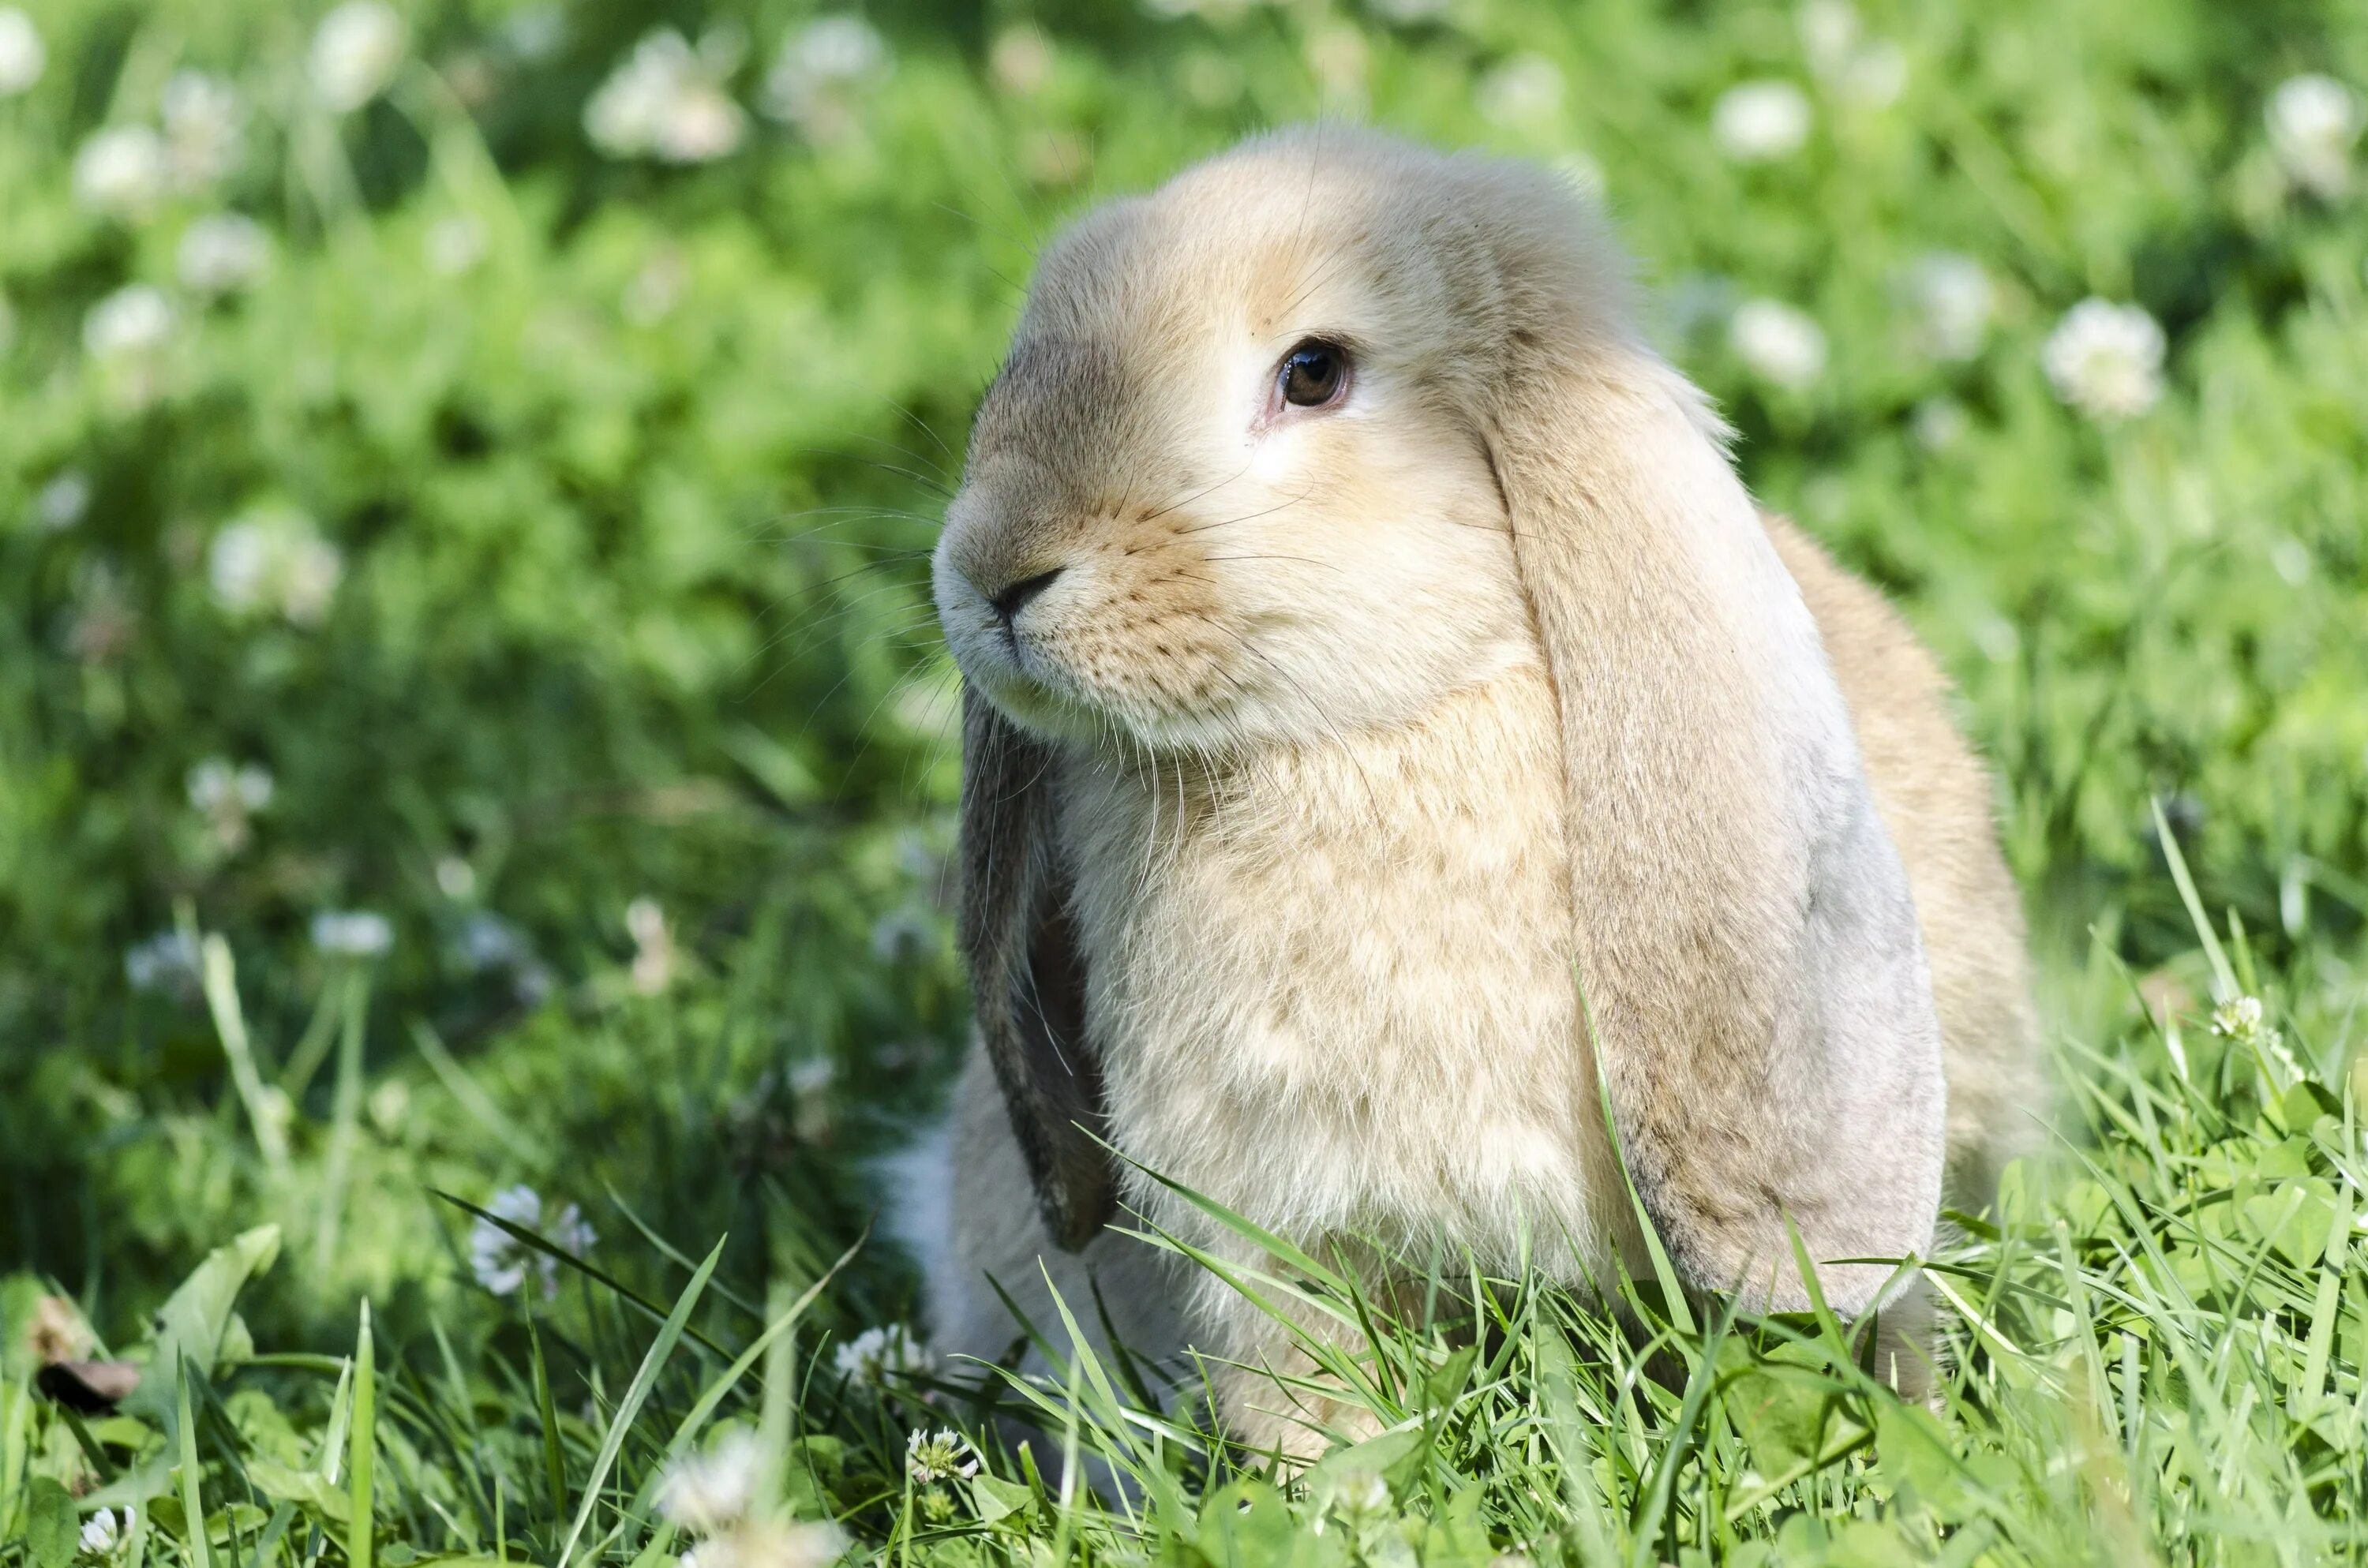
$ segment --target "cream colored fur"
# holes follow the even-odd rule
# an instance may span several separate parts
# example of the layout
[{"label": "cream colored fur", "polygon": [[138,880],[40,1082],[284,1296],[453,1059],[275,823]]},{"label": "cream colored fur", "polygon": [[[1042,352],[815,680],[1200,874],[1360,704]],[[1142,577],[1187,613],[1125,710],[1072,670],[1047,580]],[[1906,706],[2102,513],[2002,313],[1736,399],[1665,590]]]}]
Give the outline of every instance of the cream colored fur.
[{"label": "cream colored fur", "polygon": [[[1587,1012],[1600,1032],[1622,1142],[1654,1219],[1692,1283],[1786,1306],[1802,1299],[1784,1226],[1796,1225],[1842,1311],[1866,1309],[1886,1269],[1829,1261],[1926,1249],[1947,1164],[1977,1197],[2033,1097],[2020,915],[1990,829],[1987,782],[1948,721],[1940,676],[1886,606],[1786,525],[1762,525],[1700,396],[1636,338],[1619,255],[1577,201],[1536,172],[1331,131],[1266,139],[1087,220],[1046,256],[1006,371],[985,402],[936,563],[939,614],[985,725],[1033,740],[972,747],[971,813],[1037,790],[1084,981],[1084,1031],[1026,1064],[973,1062],[952,1114],[953,1203],[929,1275],[940,1342],[992,1356],[1013,1337],[985,1272],[1042,1313],[1042,1256],[1076,1309],[1086,1269],[1153,1345],[1291,1370],[1287,1335],[1233,1291],[1105,1235],[1074,1256],[1047,1246],[1014,1125],[1044,1150],[1070,1132],[1030,1121],[1028,1074],[1094,1066],[1110,1142],[1134,1160],[1308,1247],[1349,1233],[1470,1249],[1493,1269],[1530,1261],[1582,1288],[1616,1258],[1641,1267],[1639,1235],[1601,1116]],[[1275,365],[1310,335],[1349,345],[1357,368],[1338,409],[1278,407]],[[1322,1408],[1285,1409],[1270,1381],[1247,1371],[1219,1377],[1225,1415],[1252,1440],[1304,1450]],[[1224,1256],[1242,1256],[1227,1231],[1131,1169],[1124,1199],[1156,1226]],[[1027,949],[980,908],[966,937],[984,974]],[[987,600],[1053,567],[1061,575],[1005,624]],[[1019,858],[998,838],[970,872],[993,879]]]}]

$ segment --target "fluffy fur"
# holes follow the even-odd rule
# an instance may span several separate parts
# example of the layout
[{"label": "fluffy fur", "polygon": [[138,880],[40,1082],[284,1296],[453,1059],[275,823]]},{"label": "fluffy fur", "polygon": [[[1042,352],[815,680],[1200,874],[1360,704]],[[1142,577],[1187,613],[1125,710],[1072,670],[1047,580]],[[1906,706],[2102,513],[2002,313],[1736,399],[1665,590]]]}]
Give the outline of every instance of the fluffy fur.
[{"label": "fluffy fur", "polygon": [[[1819,1260],[1894,1256],[1929,1247],[1946,1165],[1978,1192],[2032,1101],[2020,915],[1989,826],[1987,781],[1949,723],[1940,676],[1879,597],[1748,500],[1702,397],[1638,337],[1622,260],[1589,209],[1540,171],[1331,130],[1263,139],[1087,219],[1046,254],[1006,369],[985,402],[935,564],[940,618],[967,680],[963,915],[984,1042],[953,1113],[959,1181],[932,1301],[941,1340],[991,1356],[1013,1337],[981,1274],[1038,1295],[1040,1255],[1075,1287],[1103,1265],[1103,1295],[1156,1343],[1288,1369],[1288,1338],[1259,1311],[1204,1279],[1178,1303],[1157,1262],[1095,1237],[1119,1196],[1157,1225],[1223,1256],[1231,1237],[1157,1184],[1115,1168],[1096,1139],[1307,1246],[1343,1233],[1468,1247],[1495,1267],[1528,1258],[1577,1285],[1643,1258],[1600,1108],[1594,1045],[1645,1207],[1691,1283],[1785,1307],[1803,1301],[1787,1222]],[[1273,395],[1277,363],[1309,336],[1346,345],[1355,369],[1340,407],[1294,409]],[[1252,1439],[1304,1448],[1287,1412],[1247,1371],[1218,1379],[1226,1416]],[[1819,1283],[1843,1312],[1868,1308],[1887,1269],[1827,1260]],[[1056,568],[1050,585],[1007,616],[992,601]]]}]

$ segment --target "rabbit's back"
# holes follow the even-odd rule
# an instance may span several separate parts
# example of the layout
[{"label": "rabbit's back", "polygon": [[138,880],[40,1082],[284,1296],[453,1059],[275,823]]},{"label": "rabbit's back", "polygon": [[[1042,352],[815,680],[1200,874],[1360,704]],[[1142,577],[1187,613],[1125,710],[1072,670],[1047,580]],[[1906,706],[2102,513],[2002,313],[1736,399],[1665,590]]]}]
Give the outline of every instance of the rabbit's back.
[{"label": "rabbit's back", "polygon": [[2004,1162],[2033,1146],[2043,1131],[2045,1103],[2019,893],[1998,849],[1991,778],[1951,717],[1951,685],[1931,654],[1879,590],[1839,567],[1819,544],[1785,518],[1769,517],[1768,532],[1815,619],[1851,716],[1876,806],[1904,863],[1922,930],[1946,1061],[1951,1199],[1975,1208],[1987,1200]]}]

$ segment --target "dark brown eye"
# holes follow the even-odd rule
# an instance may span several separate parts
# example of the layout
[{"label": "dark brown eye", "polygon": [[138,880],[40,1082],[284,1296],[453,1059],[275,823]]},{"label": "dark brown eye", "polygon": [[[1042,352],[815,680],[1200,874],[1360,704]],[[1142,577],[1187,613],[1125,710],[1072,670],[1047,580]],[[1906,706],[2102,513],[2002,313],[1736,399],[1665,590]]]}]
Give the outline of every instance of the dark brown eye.
[{"label": "dark brown eye", "polygon": [[1322,407],[1338,400],[1344,392],[1349,373],[1347,352],[1337,345],[1312,339],[1300,344],[1285,358],[1280,371],[1280,385],[1284,403],[1302,407]]}]

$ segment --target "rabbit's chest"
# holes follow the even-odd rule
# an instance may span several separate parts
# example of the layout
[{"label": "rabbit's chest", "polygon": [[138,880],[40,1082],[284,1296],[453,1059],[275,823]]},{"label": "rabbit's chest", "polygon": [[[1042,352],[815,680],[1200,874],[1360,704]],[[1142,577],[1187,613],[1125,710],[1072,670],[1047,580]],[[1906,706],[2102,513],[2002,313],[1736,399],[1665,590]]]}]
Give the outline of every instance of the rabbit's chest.
[{"label": "rabbit's chest", "polygon": [[1417,727],[1262,760],[1258,768],[1215,779],[1110,773],[1072,790],[1077,886],[1089,978],[1088,1028],[1103,1056],[1117,1142],[1133,1158],[1284,1233],[1311,1238],[1341,1228],[1417,1235],[1444,1224],[1466,1245],[1508,1242],[1523,1220],[1591,1228],[1610,1168],[1571,973],[1569,892],[1552,691],[1533,664],[1454,697]]}]

